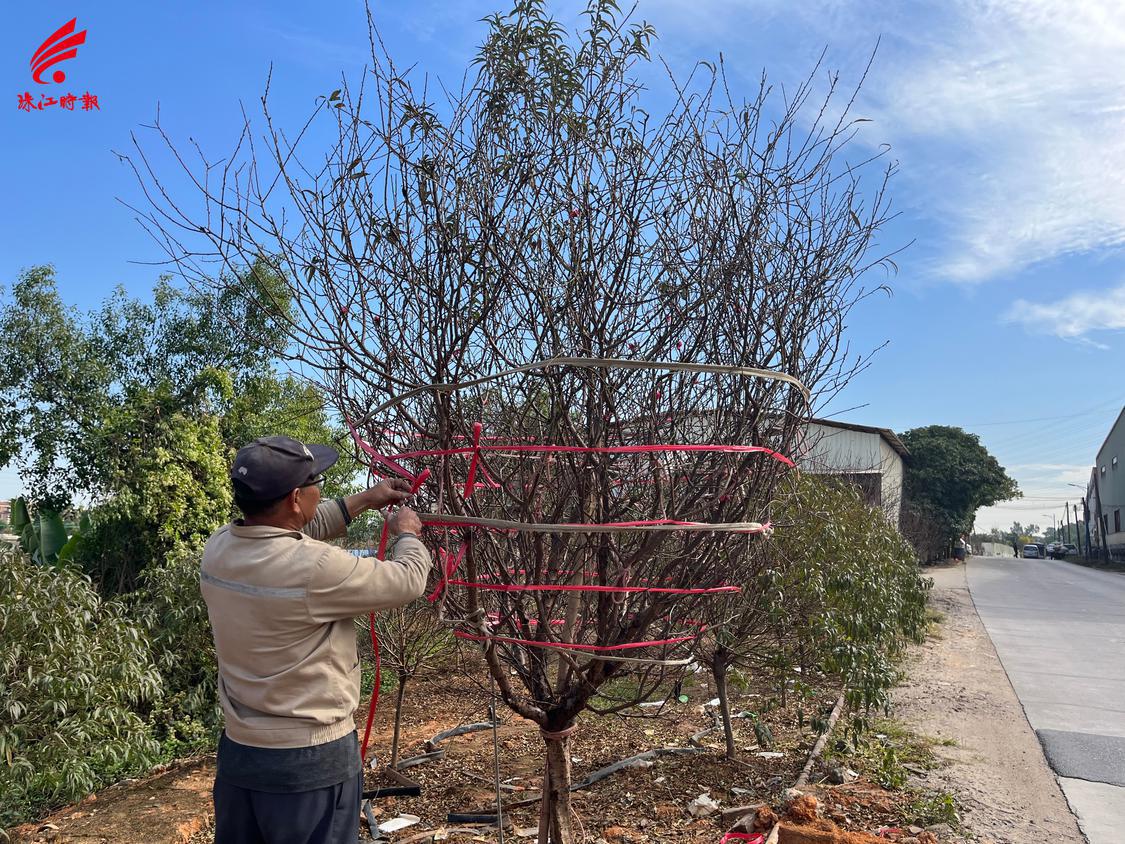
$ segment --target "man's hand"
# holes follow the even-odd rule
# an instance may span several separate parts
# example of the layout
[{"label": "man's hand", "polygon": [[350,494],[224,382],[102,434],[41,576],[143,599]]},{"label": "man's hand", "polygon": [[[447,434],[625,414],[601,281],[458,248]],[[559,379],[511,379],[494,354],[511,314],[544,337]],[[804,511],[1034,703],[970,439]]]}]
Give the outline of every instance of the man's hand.
[{"label": "man's hand", "polygon": [[364,494],[367,499],[367,505],[369,509],[379,509],[402,502],[409,497],[410,483],[404,479],[392,478],[383,481],[374,487],[369,488]]},{"label": "man's hand", "polygon": [[423,527],[419,518],[415,512],[407,507],[401,507],[388,517],[388,533],[393,536],[397,536],[403,533],[409,533],[419,536]]}]

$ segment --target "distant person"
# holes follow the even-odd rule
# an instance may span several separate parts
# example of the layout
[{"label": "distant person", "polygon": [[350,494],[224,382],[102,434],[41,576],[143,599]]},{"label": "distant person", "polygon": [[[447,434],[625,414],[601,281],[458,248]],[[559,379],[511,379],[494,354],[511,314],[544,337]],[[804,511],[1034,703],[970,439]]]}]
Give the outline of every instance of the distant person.
[{"label": "distant person", "polygon": [[960,562],[964,562],[966,558],[967,543],[963,534],[958,539],[955,548],[955,559]]},{"label": "distant person", "polygon": [[1019,558],[1019,547],[1017,542],[1013,541],[1012,545],[1013,551],[1013,555],[1015,558]]}]

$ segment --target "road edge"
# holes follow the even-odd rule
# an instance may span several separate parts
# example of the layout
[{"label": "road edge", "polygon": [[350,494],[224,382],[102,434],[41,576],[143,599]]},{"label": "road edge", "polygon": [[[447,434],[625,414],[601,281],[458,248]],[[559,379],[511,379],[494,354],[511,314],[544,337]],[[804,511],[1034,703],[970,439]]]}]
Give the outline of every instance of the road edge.
[{"label": "road edge", "polygon": [[911,785],[927,791],[952,793],[964,810],[963,825],[976,844],[1089,844],[1054,771],[1050,769],[1037,735],[1031,726],[970,592],[966,565],[957,564],[922,572],[935,581],[929,606],[945,615],[936,634],[912,650],[903,668],[908,679],[894,692],[895,716],[919,734],[941,740],[932,749],[943,765],[912,777]]},{"label": "road edge", "polygon": [[973,612],[988,638],[991,649],[1002,670],[1009,689],[1016,701],[1025,724],[1035,738],[1044,762],[1051,774],[1060,793],[1084,840],[1088,843],[1088,839],[1083,829],[1077,812],[1066,793],[1058,773],[1050,766],[1038,732],[1031,723],[1024,704],[1011,680],[1007,667],[997,648],[988,625],[980,613],[973,594],[968,575],[969,565],[975,555],[967,558],[963,566],[965,587]]}]

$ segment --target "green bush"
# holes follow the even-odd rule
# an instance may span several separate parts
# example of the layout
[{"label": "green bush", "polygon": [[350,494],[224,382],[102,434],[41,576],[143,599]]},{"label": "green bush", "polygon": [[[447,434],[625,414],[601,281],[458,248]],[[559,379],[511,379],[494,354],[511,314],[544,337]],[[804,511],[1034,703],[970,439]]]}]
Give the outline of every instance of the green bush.
[{"label": "green bush", "polygon": [[137,709],[160,700],[162,683],[141,628],[127,617],[119,601],[103,602],[87,577],[67,569],[34,566],[25,556],[11,550],[0,552],[0,790],[0,828],[31,818],[53,806],[78,799],[95,789],[130,774],[146,769],[158,760],[159,747]]},{"label": "green bush", "polygon": [[162,679],[164,694],[149,715],[154,734],[161,743],[165,757],[173,758],[214,748],[222,725],[217,692],[217,669],[208,613],[199,588],[199,574],[202,549],[200,541],[176,545],[162,566],[151,566],[142,571],[140,588],[129,597],[133,613],[148,635],[154,658]]},{"label": "green bush", "polygon": [[774,517],[780,527],[773,541],[780,558],[768,588],[779,596],[774,609],[781,632],[777,661],[839,678],[846,688],[854,733],[864,730],[870,713],[888,708],[890,690],[898,680],[897,660],[907,641],[920,641],[926,629],[926,601],[931,581],[920,577],[914,551],[879,509],[867,507],[855,488],[843,482],[821,476],[806,475],[797,479]]}]

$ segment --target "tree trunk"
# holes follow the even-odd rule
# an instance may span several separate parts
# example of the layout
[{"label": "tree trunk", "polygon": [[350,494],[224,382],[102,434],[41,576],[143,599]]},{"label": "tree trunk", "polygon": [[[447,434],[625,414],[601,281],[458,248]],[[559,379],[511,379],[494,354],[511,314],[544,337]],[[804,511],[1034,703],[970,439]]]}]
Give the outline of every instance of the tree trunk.
[{"label": "tree trunk", "polygon": [[409,678],[405,676],[400,675],[396,698],[396,702],[391,755],[389,765],[390,768],[396,768],[398,759],[401,719],[405,691],[405,687]]},{"label": "tree trunk", "polygon": [[720,651],[712,657],[711,666],[711,672],[715,683],[717,696],[719,700],[721,717],[726,743],[726,755],[728,759],[735,760],[737,754],[733,730],[728,693],[727,681],[728,663],[726,654]]},{"label": "tree trunk", "polygon": [[573,844],[573,834],[571,828],[571,803],[570,792],[571,778],[569,748],[569,735],[574,730],[573,726],[556,733],[541,730],[546,746],[546,757],[542,787],[538,837],[539,844]]}]

